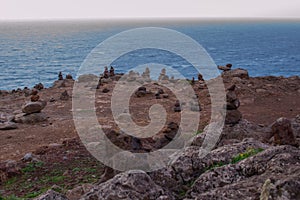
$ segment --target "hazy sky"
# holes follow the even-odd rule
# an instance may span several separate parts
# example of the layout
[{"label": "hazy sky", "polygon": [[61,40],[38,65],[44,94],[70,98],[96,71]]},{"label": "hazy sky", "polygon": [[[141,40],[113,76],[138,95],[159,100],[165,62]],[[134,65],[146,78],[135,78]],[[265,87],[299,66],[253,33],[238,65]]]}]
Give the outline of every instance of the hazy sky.
[{"label": "hazy sky", "polygon": [[32,19],[66,19],[81,18],[85,19],[90,18],[116,18],[125,17],[129,18],[150,17],[261,17],[292,18],[300,18],[300,0],[104,0],[19,0],[0,0],[0,20],[4,20],[9,19],[13,20]]}]

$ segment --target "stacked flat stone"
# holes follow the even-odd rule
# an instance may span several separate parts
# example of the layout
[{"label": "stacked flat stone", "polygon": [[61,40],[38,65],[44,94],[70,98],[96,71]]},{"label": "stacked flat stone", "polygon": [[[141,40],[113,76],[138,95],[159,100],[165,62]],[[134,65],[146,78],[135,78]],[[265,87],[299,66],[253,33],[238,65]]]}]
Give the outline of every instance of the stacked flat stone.
[{"label": "stacked flat stone", "polygon": [[158,79],[159,81],[168,80],[169,80],[169,78],[166,74],[166,70],[164,67],[161,71],[161,72]]},{"label": "stacked flat stone", "polygon": [[237,97],[235,90],[236,86],[234,84],[227,89],[226,100],[226,108],[227,112],[226,113],[225,124],[236,124],[241,120],[242,116],[241,112],[238,109],[240,105],[240,102],[238,98]]}]

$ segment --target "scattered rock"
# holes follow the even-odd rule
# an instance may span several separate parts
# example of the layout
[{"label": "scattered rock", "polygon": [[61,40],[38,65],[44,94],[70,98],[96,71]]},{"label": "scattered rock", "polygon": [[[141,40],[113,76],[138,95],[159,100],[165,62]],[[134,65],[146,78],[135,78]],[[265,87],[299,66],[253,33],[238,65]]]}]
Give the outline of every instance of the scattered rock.
[{"label": "scattered rock", "polygon": [[66,77],[66,79],[69,79],[73,80],[73,78],[71,74],[67,74]]},{"label": "scattered rock", "polygon": [[40,90],[44,89],[44,85],[41,83],[39,83],[35,85],[34,88],[38,90]]},{"label": "scattered rock", "polygon": [[105,88],[101,91],[104,93],[108,93],[110,90],[106,88]]},{"label": "scattered rock", "polygon": [[49,101],[50,102],[55,102],[56,101],[55,98],[51,97]]},{"label": "scattered rock", "polygon": [[17,114],[15,117],[14,122],[18,123],[31,124],[32,124],[45,121],[47,120],[47,116],[43,113],[34,113],[30,114],[20,113],[22,114]]},{"label": "scattered rock", "polygon": [[169,96],[169,95],[165,93],[165,94],[162,95],[163,98],[168,98]]},{"label": "scattered rock", "polygon": [[69,100],[70,97],[66,89],[62,94],[61,92],[60,99],[61,100],[66,100],[64,101]]},{"label": "scattered rock", "polygon": [[5,123],[0,123],[0,130],[8,130],[17,129],[18,128],[16,124],[13,122],[3,122]]}]

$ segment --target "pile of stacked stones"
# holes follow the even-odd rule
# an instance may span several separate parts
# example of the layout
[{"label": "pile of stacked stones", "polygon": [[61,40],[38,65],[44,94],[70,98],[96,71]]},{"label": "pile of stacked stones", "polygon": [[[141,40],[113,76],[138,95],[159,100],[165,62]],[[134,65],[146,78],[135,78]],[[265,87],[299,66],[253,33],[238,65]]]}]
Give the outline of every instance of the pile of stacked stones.
[{"label": "pile of stacked stones", "polygon": [[[115,77],[115,72],[113,67],[111,66],[109,71],[107,66],[105,66],[103,74],[101,74],[97,84],[96,89],[100,89],[100,85],[101,86],[104,84],[102,83],[106,83],[110,82],[112,77]],[[109,90],[107,88],[103,88],[105,89],[101,92],[107,93]]]},{"label": "pile of stacked stones", "polygon": [[236,124],[241,120],[242,116],[241,112],[238,109],[240,105],[240,103],[239,99],[238,99],[235,91],[236,87],[234,84],[227,89],[226,100],[226,107],[227,111],[226,113],[225,124]]},{"label": "pile of stacked stones", "polygon": [[166,70],[164,67],[161,71],[161,72],[158,78],[158,81],[168,81],[169,79],[169,78],[166,74]]},{"label": "pile of stacked stones", "polygon": [[143,80],[146,82],[151,82],[150,73],[150,71],[148,67],[147,66],[144,72],[143,72],[141,76],[142,76]]},{"label": "pile of stacked stones", "polygon": [[47,103],[44,101],[40,100],[40,98],[37,90],[32,90],[31,96],[30,98],[30,102],[27,102],[22,108],[22,112],[15,115],[14,122],[21,123],[32,123],[44,121],[46,120],[46,116],[42,113],[41,112],[45,107]]},{"label": "pile of stacked stones", "polygon": [[198,73],[198,79],[199,85],[199,89],[204,89],[206,86],[205,81],[202,74],[200,73]]},{"label": "pile of stacked stones", "polygon": [[194,95],[192,98],[194,99],[191,101],[190,102],[190,107],[191,111],[195,111],[196,112],[201,111],[201,107],[199,103],[198,102],[198,95]]},{"label": "pile of stacked stones", "polygon": [[174,112],[181,112],[181,105],[179,100],[177,100],[174,106]]},{"label": "pile of stacked stones", "polygon": [[146,95],[147,94],[147,90],[146,87],[142,86],[140,87],[139,87],[137,91],[136,90],[135,94],[137,97],[142,97]]},{"label": "pile of stacked stones", "polygon": [[232,64],[226,64],[226,66],[218,66],[220,65],[217,66],[219,70],[222,70],[223,72],[228,71],[230,71],[232,66]]},{"label": "pile of stacked stones", "polygon": [[69,100],[70,97],[66,89],[65,91],[61,93],[60,98],[60,100],[64,100],[65,101]]}]

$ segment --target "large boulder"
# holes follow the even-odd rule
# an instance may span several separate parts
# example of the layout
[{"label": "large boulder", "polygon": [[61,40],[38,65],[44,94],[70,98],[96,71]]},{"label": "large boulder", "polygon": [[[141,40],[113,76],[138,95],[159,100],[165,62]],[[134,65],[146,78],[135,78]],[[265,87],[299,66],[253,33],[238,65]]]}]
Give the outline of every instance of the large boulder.
[{"label": "large boulder", "polygon": [[150,200],[163,199],[175,199],[161,187],[154,183],[152,179],[144,172],[140,170],[131,170],[117,175],[113,178],[95,187],[89,192],[82,197],[81,200],[107,199],[115,200],[124,199],[133,200],[146,199]]},{"label": "large boulder", "polygon": [[274,143],[277,145],[291,145],[298,146],[296,139],[294,135],[291,122],[289,119],[282,117],[281,117],[274,122],[271,127],[272,131],[270,136],[273,137],[274,137]]},{"label": "large boulder", "polygon": [[47,103],[44,101],[38,101],[36,102],[29,102],[25,104],[22,108],[22,112],[28,114],[41,112],[42,109],[44,109]]}]

